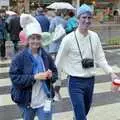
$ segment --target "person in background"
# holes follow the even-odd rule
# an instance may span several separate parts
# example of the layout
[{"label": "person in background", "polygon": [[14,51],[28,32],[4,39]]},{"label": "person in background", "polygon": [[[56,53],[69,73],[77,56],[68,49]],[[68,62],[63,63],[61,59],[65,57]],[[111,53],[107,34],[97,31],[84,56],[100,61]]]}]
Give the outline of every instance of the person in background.
[{"label": "person in background", "polygon": [[104,52],[101,45],[100,39],[96,33],[90,30],[89,29],[92,19],[93,15],[93,11],[92,10],[88,5],[84,4],[83,3],[78,10],[77,15],[79,22],[77,29],[64,37],[61,43],[58,53],[56,57],[55,63],[58,69],[58,71],[64,70],[68,75],[68,79],[69,83],[68,85],[69,93],[74,112],[75,120],[87,120],[87,115],[89,111],[91,106],[93,93],[95,76],[95,72],[96,64],[97,64],[102,68],[103,68],[106,73],[110,74],[110,75],[112,79],[113,80],[119,77],[114,73],[112,69],[108,64],[105,57]]},{"label": "person in background", "polygon": [[54,32],[55,29],[57,25],[62,24],[63,28],[64,26],[65,28],[66,22],[62,16],[61,15],[61,10],[57,10],[56,12],[55,10],[55,16],[53,18],[50,23],[49,31],[50,33]]},{"label": "person in background", "polygon": [[46,15],[50,22],[54,17],[55,15],[54,10],[47,10],[45,15]]},{"label": "person in background", "polygon": [[5,18],[5,10],[1,9],[0,12],[0,54],[1,60],[2,60],[6,59],[5,54],[5,43],[7,35],[6,31]]},{"label": "person in background", "polygon": [[16,12],[13,12],[15,13],[11,15],[7,14],[6,16],[7,16],[5,23],[6,21],[6,27],[7,31],[9,31],[8,28],[9,23],[11,19],[17,16]]},{"label": "person in background", "polygon": [[[11,96],[13,101],[17,104],[20,109],[22,113],[23,117],[24,120],[34,120],[35,115],[37,115],[39,120],[52,120],[52,106],[51,104],[52,100],[51,100],[54,96],[54,91],[52,85],[57,79],[57,70],[53,60],[52,59],[50,55],[48,55],[42,47],[42,32],[41,28],[38,24],[34,23],[30,23],[26,25],[25,30],[24,30],[27,37],[27,45],[25,49],[21,51],[14,57],[10,66],[10,70],[9,73],[12,84]],[[46,107],[47,104],[47,109]]]},{"label": "person in background", "polygon": [[[65,28],[66,22],[62,16],[61,17],[61,12],[62,11],[58,10],[55,12],[55,16],[50,22],[49,32],[51,33],[55,32],[56,27],[59,25],[60,25],[64,28]],[[60,42],[61,44],[62,37],[56,40],[51,44],[49,46],[49,50],[47,50],[51,53],[57,53],[57,52],[59,48]],[[59,34],[60,34],[60,33],[59,32]]]},{"label": "person in background", "polygon": [[27,42],[27,37],[24,31],[22,30],[19,34],[19,40],[20,38],[19,46],[20,44],[19,50],[21,50],[26,46]]},{"label": "person in background", "polygon": [[46,17],[48,16],[45,16],[43,8],[39,7],[41,8],[38,8],[36,12],[36,16],[35,17],[41,26],[42,30],[42,32],[48,32],[49,30],[50,23],[48,18]]},{"label": "person in background", "polygon": [[76,19],[75,15],[73,11],[70,11],[68,14],[69,17],[67,21],[65,29],[67,34],[71,32],[77,28],[78,24],[77,17]]},{"label": "person in background", "polygon": [[[56,28],[57,28],[60,24],[65,32],[65,30],[64,29],[66,25],[66,21],[64,19],[61,15],[61,10],[57,10],[56,12],[55,10],[55,16],[51,19],[50,24],[49,32],[52,33],[54,33]],[[50,54],[55,58],[56,56],[56,52],[57,54],[60,45],[63,37],[64,37],[64,35],[54,41],[49,45],[47,49]],[[60,100],[61,97],[59,91],[61,82],[60,84],[59,80],[57,80],[55,84],[55,94],[56,92],[55,96],[55,100]],[[59,76],[59,79],[61,79],[61,76]],[[57,33],[60,34],[60,33],[61,32]]]},{"label": "person in background", "polygon": [[20,25],[20,16],[16,14],[15,16],[11,18],[8,24],[8,31],[10,35],[10,40],[13,42],[14,46],[14,52],[17,53],[19,48],[18,49],[18,44],[20,40],[19,38],[19,34],[22,29]]}]

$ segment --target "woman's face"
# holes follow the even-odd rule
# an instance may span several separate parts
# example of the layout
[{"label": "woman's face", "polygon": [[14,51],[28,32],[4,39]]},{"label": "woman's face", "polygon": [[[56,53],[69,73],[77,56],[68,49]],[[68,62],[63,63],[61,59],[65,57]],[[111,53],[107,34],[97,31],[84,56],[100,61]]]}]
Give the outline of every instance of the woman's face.
[{"label": "woman's face", "polygon": [[79,21],[79,25],[80,29],[85,29],[86,30],[90,27],[92,20],[92,15],[88,14],[89,13],[85,13],[81,15],[80,14]]},{"label": "woman's face", "polygon": [[34,50],[35,49],[36,50],[40,48],[41,47],[41,43],[42,37],[40,35],[34,34],[29,37],[28,38],[28,42],[29,48],[33,49]]}]

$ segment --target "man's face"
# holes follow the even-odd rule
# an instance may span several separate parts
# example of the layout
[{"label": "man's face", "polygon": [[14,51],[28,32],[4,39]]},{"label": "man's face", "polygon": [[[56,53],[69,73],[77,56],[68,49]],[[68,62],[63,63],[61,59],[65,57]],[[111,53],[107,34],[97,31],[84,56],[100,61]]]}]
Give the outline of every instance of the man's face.
[{"label": "man's face", "polygon": [[89,14],[89,13],[85,13],[81,15],[80,14],[79,21],[79,25],[80,29],[85,29],[86,30],[90,27],[92,19],[92,15]]}]

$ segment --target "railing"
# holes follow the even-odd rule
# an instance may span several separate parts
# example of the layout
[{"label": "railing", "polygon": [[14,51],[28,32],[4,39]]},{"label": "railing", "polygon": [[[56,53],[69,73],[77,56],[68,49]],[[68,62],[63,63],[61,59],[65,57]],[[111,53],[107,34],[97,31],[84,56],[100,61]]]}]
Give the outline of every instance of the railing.
[{"label": "railing", "polygon": [[97,23],[99,24],[93,24],[91,28],[91,30],[92,30],[98,33],[98,34],[100,38],[102,43],[105,44],[112,44],[110,45],[114,44],[113,45],[117,44],[115,45],[120,44],[120,24],[116,24],[113,22],[109,22],[104,24]]},{"label": "railing", "polygon": [[[120,45],[120,24],[116,24],[113,22],[109,22],[104,24],[97,23],[93,23],[92,27],[91,25],[91,30],[92,30],[98,33],[99,36],[101,40],[102,44],[107,45],[114,45],[112,46],[116,45]],[[7,41],[6,44],[6,55],[8,58],[13,56],[14,52],[13,48],[13,44],[12,41]],[[19,48],[21,49],[25,47],[21,44],[19,44]],[[54,59],[56,53],[53,53],[51,54]]]}]

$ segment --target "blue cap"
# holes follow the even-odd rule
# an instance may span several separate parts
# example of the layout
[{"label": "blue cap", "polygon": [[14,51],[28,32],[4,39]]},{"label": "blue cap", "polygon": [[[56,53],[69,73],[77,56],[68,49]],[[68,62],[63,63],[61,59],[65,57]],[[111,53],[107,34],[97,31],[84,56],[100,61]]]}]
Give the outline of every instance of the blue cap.
[{"label": "blue cap", "polygon": [[77,12],[77,16],[78,18],[81,14],[88,13],[92,15],[93,14],[93,10],[87,5],[86,4],[82,4],[78,10]]}]

